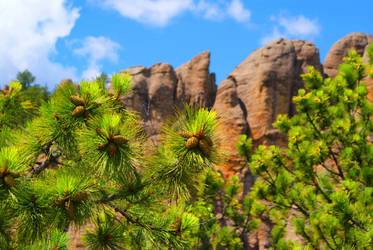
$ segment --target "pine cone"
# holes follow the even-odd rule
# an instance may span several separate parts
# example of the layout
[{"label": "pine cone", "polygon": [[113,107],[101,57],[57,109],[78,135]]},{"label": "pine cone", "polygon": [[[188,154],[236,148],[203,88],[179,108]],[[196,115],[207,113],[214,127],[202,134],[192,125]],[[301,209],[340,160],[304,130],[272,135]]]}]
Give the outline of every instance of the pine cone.
[{"label": "pine cone", "polygon": [[192,135],[190,132],[186,131],[182,131],[178,133],[180,134],[179,135],[185,138],[189,138],[193,136]]},{"label": "pine cone", "polygon": [[117,145],[113,143],[110,143],[107,148],[109,155],[113,156],[114,155],[116,154],[117,150]]},{"label": "pine cone", "polygon": [[15,187],[16,185],[15,178],[14,180],[13,176],[9,175],[7,175],[4,177],[4,181],[7,186],[11,187]]},{"label": "pine cone", "polygon": [[72,201],[68,201],[66,202],[65,203],[65,210],[68,215],[71,221],[72,220],[73,220],[75,216],[74,215],[74,205]]},{"label": "pine cone", "polygon": [[191,149],[197,147],[199,142],[198,138],[197,138],[193,136],[194,137],[191,137],[186,141],[185,146],[187,149]]},{"label": "pine cone", "polygon": [[120,135],[117,135],[113,137],[113,142],[118,145],[122,145],[128,142],[128,141],[125,137]]},{"label": "pine cone", "polygon": [[204,136],[203,139],[207,141],[205,142],[207,142],[209,146],[213,146],[213,142],[210,137],[206,136]]},{"label": "pine cone", "polygon": [[72,112],[72,116],[75,117],[79,117],[83,115],[85,111],[85,108],[82,106],[76,106],[74,110]]},{"label": "pine cone", "polygon": [[198,146],[202,153],[207,157],[211,156],[210,155],[210,147],[208,143],[205,139],[201,139],[199,142]]},{"label": "pine cone", "polygon": [[70,96],[69,98],[72,103],[76,106],[83,106],[85,104],[84,99],[78,96],[72,95],[74,96]]}]

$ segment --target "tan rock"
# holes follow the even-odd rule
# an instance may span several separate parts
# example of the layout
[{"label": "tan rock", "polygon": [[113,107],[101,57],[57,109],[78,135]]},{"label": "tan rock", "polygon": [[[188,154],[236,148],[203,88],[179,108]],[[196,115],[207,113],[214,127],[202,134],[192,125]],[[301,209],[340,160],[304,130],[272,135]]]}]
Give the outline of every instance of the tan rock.
[{"label": "tan rock", "polygon": [[320,62],[318,50],[313,43],[299,40],[292,41],[283,39],[278,39],[271,42],[264,47],[256,50],[231,73],[226,80],[223,80],[217,91],[216,101],[213,108],[219,113],[222,119],[224,134],[228,134],[229,141],[226,142],[227,147],[231,149],[231,157],[235,157],[235,144],[238,135],[244,133],[250,135],[256,143],[275,144],[283,144],[284,140],[273,127],[272,124],[276,119],[278,114],[286,114],[293,115],[296,109],[292,103],[292,97],[297,94],[299,88],[303,88],[303,82],[299,74],[305,73],[308,66],[313,66],[322,72],[322,66]]},{"label": "tan rock", "polygon": [[164,63],[158,63],[149,68],[141,66],[133,67],[127,69],[121,72],[127,72],[131,74],[133,78],[133,93],[121,99],[129,109],[138,112],[142,119],[144,119],[146,132],[157,140],[157,135],[160,131],[163,123],[174,115],[176,109],[182,108],[184,103],[193,104],[198,104],[204,107],[211,107],[215,99],[216,91],[216,87],[214,74],[210,74],[209,70],[210,58],[210,52],[203,52],[195,57],[190,61],[181,66],[175,71],[171,65]]},{"label": "tan rock", "polygon": [[357,53],[362,56],[368,44],[373,43],[373,36],[371,35],[365,34],[361,32],[356,32],[358,33],[353,33],[349,34],[335,43],[333,45],[327,55],[324,62],[324,70],[325,74],[329,77],[335,77],[338,72],[338,67],[343,61],[343,57],[346,57],[348,55],[348,51],[352,50],[356,50]]},{"label": "tan rock", "polygon": [[195,57],[190,61],[182,65],[176,69],[176,73],[178,78],[178,81],[176,97],[177,101],[181,104],[185,103],[192,104],[198,104],[204,107],[212,107],[215,100],[214,100],[216,93],[217,87],[215,83],[215,74],[210,74],[209,70],[210,60],[210,51],[205,52],[201,53]]}]

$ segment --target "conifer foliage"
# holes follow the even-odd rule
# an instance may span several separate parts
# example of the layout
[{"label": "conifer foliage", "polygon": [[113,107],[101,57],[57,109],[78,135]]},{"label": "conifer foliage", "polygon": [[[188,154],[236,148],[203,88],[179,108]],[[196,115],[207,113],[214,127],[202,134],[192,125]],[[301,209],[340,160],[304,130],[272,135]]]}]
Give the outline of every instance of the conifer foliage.
[{"label": "conifer foliage", "polygon": [[[274,224],[272,231],[272,246],[278,249],[353,249],[373,249],[373,243],[373,125],[372,119],[373,111],[373,104],[367,100],[367,85],[363,80],[368,74],[373,80],[373,44],[368,48],[369,65],[364,65],[361,57],[354,51],[350,51],[343,64],[339,66],[339,74],[333,79],[325,79],[312,67],[302,76],[305,83],[305,89],[301,89],[293,100],[296,104],[298,113],[290,118],[285,115],[279,115],[275,126],[289,138],[287,147],[259,146],[255,153],[251,155],[250,142],[244,138],[238,144],[239,152],[246,157],[253,173],[259,176],[250,194],[252,198],[266,207],[266,213]],[[290,229],[298,236],[298,240],[285,238]],[[291,229],[290,224],[296,229]]]},{"label": "conifer foliage", "polygon": [[[166,247],[178,249],[186,247],[186,234],[192,229],[199,226],[199,219],[187,210],[185,201],[198,191],[203,182],[202,177],[212,170],[218,159],[218,141],[215,134],[217,123],[215,113],[206,109],[186,106],[186,112],[182,112],[164,128],[161,147],[152,149],[154,153],[143,154],[150,151],[145,145],[145,136],[139,119],[136,114],[128,111],[119,100],[120,96],[128,94],[131,89],[131,77],[127,74],[115,74],[112,78],[112,88],[109,92],[100,81],[82,81],[79,85],[66,82],[60,84],[49,100],[40,107],[39,116],[17,128],[12,125],[28,106],[14,99],[21,88],[18,82],[11,83],[0,98],[2,129],[7,128],[0,150],[0,246],[4,249],[65,249],[69,240],[66,232],[75,227],[91,224],[83,238],[84,243],[91,249],[149,249]],[[194,138],[195,143],[190,147],[190,138]]]}]

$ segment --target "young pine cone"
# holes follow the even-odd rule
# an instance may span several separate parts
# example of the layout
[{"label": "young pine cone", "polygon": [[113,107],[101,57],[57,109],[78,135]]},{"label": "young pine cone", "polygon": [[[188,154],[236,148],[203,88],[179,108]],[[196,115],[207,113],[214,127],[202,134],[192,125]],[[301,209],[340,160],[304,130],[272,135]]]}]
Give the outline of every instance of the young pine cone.
[{"label": "young pine cone", "polygon": [[189,138],[193,136],[192,135],[190,132],[186,131],[182,131],[178,133],[180,134],[179,135],[185,138]]},{"label": "young pine cone", "polygon": [[205,139],[201,139],[199,142],[198,146],[201,152],[207,157],[211,156],[210,155],[210,147],[208,143]]},{"label": "young pine cone", "polygon": [[117,135],[113,137],[113,142],[117,145],[122,145],[128,142],[128,141],[125,137],[120,135]]},{"label": "young pine cone", "polygon": [[194,137],[191,137],[186,141],[185,146],[187,149],[191,149],[197,147],[199,142],[198,138],[197,138],[193,136]]},{"label": "young pine cone", "polygon": [[74,96],[70,96],[69,98],[72,103],[76,106],[82,106],[86,103],[84,103],[84,99],[78,96],[72,95]]},{"label": "young pine cone", "polygon": [[83,115],[85,111],[85,108],[82,106],[76,106],[74,110],[72,112],[72,116],[75,117],[79,117]]}]

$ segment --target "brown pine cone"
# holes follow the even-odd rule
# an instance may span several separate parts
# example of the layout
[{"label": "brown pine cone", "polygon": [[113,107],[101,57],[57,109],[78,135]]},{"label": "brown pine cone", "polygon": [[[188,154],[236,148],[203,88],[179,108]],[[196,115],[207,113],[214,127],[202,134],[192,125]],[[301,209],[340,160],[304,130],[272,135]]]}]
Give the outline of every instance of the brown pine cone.
[{"label": "brown pine cone", "polygon": [[70,96],[69,98],[72,103],[76,106],[83,106],[85,104],[84,99],[78,96],[72,95],[74,96]]},{"label": "brown pine cone", "polygon": [[83,115],[85,111],[85,108],[82,106],[76,106],[74,110],[72,112],[72,116],[75,117],[79,117]]},{"label": "brown pine cone", "polygon": [[197,147],[199,142],[198,138],[193,136],[194,137],[191,137],[186,141],[185,146],[187,149],[191,149]]},{"label": "brown pine cone", "polygon": [[180,134],[179,135],[185,138],[189,138],[193,136],[192,135],[190,132],[186,131],[182,131],[178,133]]}]

